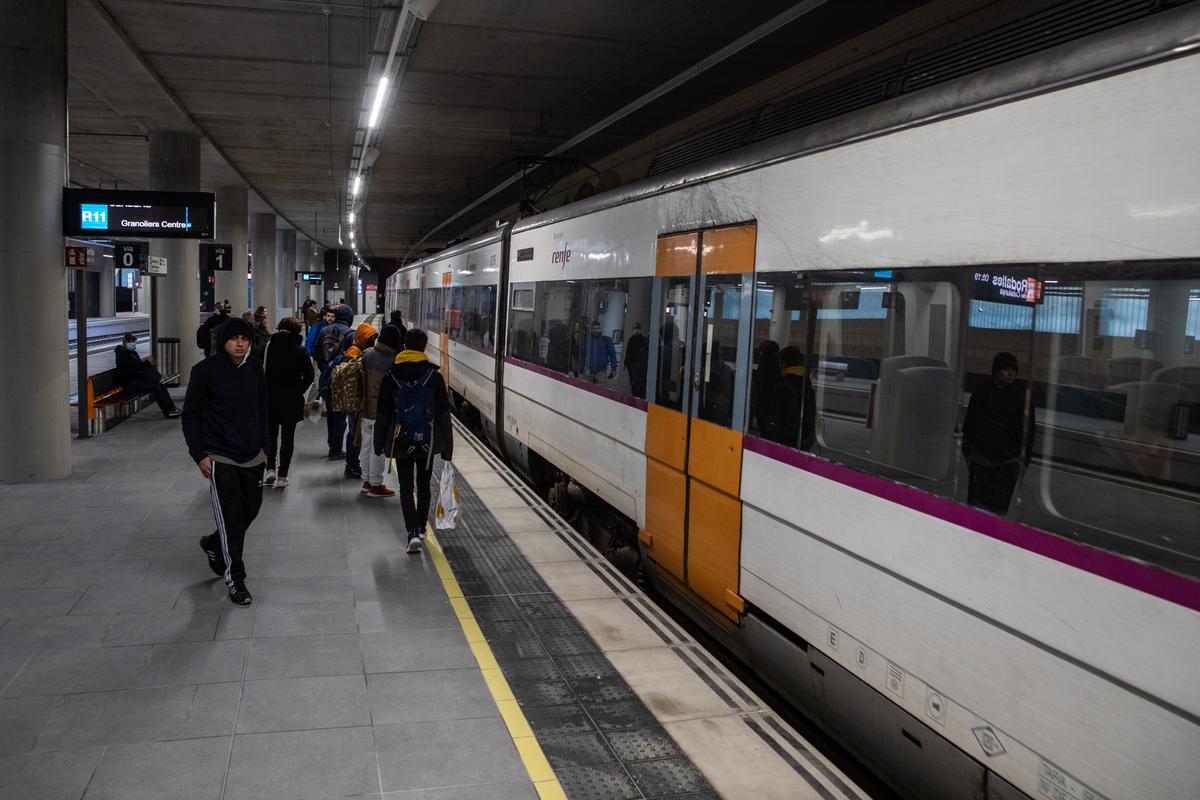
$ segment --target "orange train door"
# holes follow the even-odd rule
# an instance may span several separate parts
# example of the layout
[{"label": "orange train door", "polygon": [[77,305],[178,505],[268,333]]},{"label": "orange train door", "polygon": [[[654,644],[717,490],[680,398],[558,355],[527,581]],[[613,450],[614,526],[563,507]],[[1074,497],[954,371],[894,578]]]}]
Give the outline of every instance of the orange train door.
[{"label": "orange train door", "polygon": [[756,228],[753,224],[662,236],[658,241],[654,295],[655,348],[646,428],[646,523],[641,535],[648,555],[669,578],[689,589],[719,614],[735,622],[744,606],[739,593],[739,561],[741,528],[740,475],[753,293]]}]

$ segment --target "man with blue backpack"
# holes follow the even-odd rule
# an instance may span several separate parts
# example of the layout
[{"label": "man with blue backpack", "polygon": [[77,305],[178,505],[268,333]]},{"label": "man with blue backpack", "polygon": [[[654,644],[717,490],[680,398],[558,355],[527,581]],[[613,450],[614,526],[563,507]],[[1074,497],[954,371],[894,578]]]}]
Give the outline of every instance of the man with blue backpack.
[{"label": "man with blue backpack", "polygon": [[427,343],[427,334],[418,328],[407,332],[403,350],[397,355],[394,364],[380,386],[374,435],[375,453],[395,459],[400,487],[400,498],[408,539],[407,553],[420,553],[430,507],[433,457],[438,454],[446,462],[451,461],[453,446],[447,390],[439,369],[429,361],[424,351]]}]

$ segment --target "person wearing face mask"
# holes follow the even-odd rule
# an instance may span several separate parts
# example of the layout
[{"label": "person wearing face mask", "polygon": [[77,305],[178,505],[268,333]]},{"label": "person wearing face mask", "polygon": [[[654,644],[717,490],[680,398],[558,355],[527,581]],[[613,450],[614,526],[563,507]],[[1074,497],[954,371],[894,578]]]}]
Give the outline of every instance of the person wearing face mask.
[{"label": "person wearing face mask", "polygon": [[137,336],[132,333],[125,333],[121,344],[114,349],[118,383],[128,391],[153,395],[164,417],[169,418],[179,417],[182,413],[175,405],[166,387],[162,382],[162,376],[157,369],[153,356],[144,359],[137,353]]},{"label": "person wearing face mask", "polygon": [[217,530],[199,541],[214,573],[223,576],[231,602],[240,606],[249,606],[253,599],[245,584],[246,571],[242,556],[246,532],[260,510],[263,491],[261,483],[269,445],[267,387],[262,364],[249,354],[254,330],[242,319],[228,319],[217,331],[218,352],[195,365],[190,374],[182,417],[182,426],[189,453],[208,482]]}]

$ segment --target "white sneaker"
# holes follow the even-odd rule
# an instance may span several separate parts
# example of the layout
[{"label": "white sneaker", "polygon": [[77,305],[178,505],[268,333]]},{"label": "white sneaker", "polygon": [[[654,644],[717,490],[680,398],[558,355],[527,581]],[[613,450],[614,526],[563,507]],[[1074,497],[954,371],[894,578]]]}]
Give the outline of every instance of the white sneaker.
[{"label": "white sneaker", "polygon": [[421,552],[421,539],[419,535],[415,533],[410,533],[407,548],[407,553],[412,554],[417,554]]},{"label": "white sneaker", "polygon": [[289,483],[289,480],[287,476],[280,476],[275,479],[274,486],[277,489],[282,489],[287,487]]},{"label": "white sneaker", "polygon": [[262,479],[259,485],[265,486],[274,484],[277,478],[276,471],[272,469],[266,470]]}]

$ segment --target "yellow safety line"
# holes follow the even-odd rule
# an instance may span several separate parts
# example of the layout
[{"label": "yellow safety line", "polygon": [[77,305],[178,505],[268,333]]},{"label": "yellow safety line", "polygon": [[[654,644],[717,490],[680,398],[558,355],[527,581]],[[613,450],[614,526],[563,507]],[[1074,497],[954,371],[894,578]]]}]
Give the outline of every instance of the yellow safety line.
[{"label": "yellow safety line", "polygon": [[566,800],[566,795],[534,735],[509,686],[467,602],[431,527],[427,526],[426,548],[435,566],[454,611],[520,757],[536,790],[540,800]]}]

